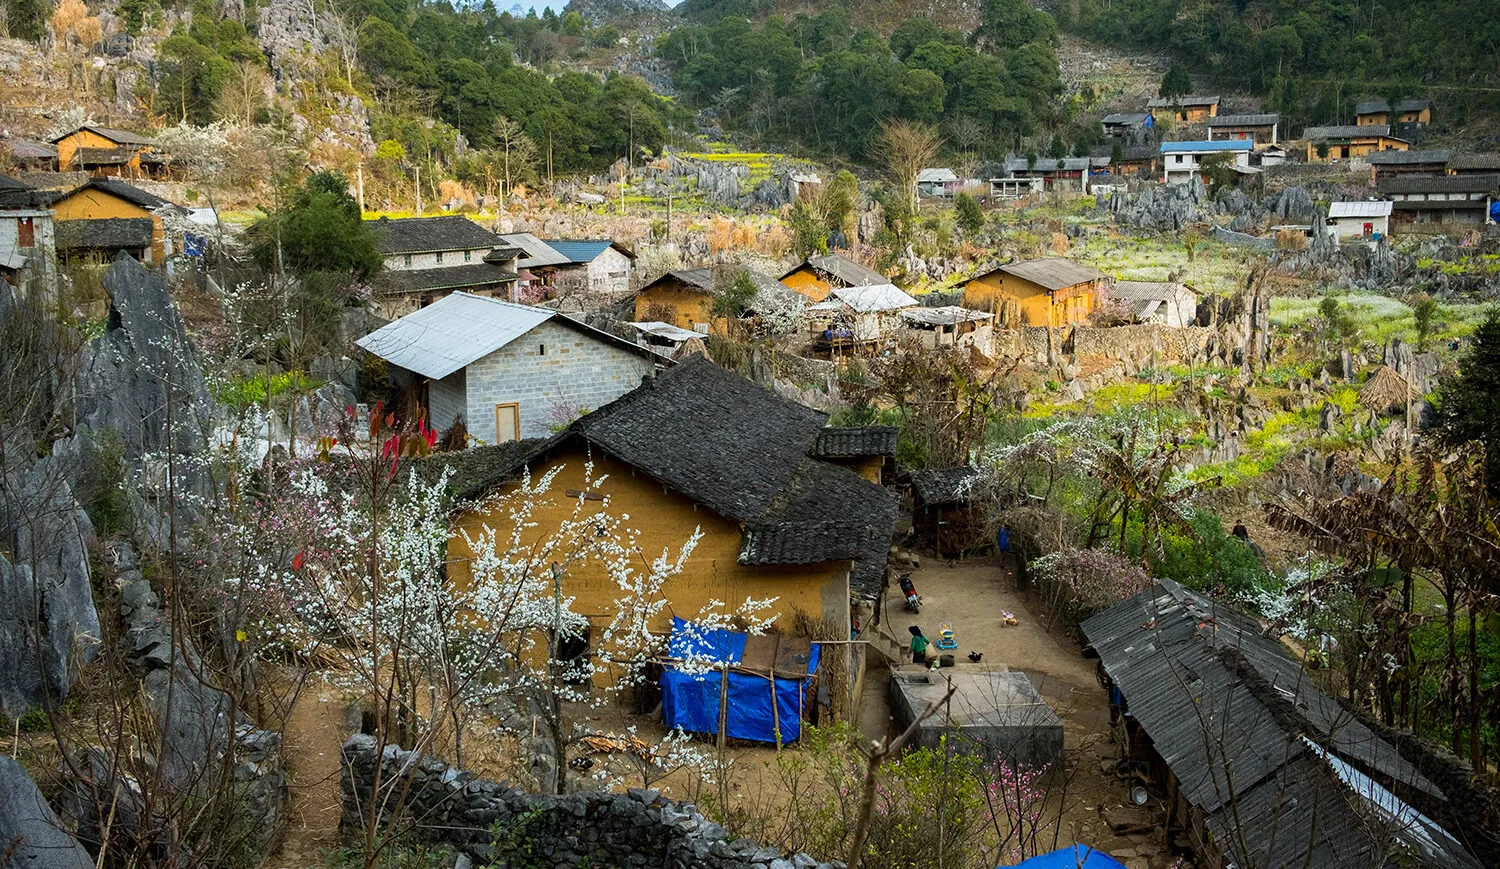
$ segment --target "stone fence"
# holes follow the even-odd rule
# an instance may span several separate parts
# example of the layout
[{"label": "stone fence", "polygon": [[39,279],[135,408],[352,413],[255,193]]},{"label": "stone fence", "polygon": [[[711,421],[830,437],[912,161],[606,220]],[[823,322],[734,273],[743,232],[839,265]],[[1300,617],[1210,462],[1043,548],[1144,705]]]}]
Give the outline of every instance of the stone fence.
[{"label": "stone fence", "polygon": [[[358,839],[373,798],[385,800],[380,822],[409,824],[418,839],[459,852],[458,865],[495,863],[573,869],[578,866],[655,867],[677,869],[844,869],[843,863],[822,863],[804,854],[788,855],[745,839],[731,839],[725,828],[708,820],[691,805],[668,800],[654,790],[632,789],[624,794],[592,791],[560,796],[528,794],[505,783],[481,779],[436,760],[388,745],[380,755],[374,737],[357,733],[342,746],[343,831],[346,837]],[[374,794],[377,768],[381,779],[380,794]]]},{"label": "stone fence", "polygon": [[[1160,324],[1147,324],[1106,327],[1060,327],[1054,330],[1053,340],[1059,357],[1075,356],[1079,359],[1102,359],[1132,362],[1138,368],[1150,364],[1153,356],[1159,365],[1174,362],[1191,362],[1204,356],[1214,336],[1214,329],[1206,327],[1171,327]],[[996,353],[1002,356],[1025,356],[1044,361],[1047,355],[1048,330],[1044,327],[1021,327],[1013,330],[997,330],[995,334]]]}]

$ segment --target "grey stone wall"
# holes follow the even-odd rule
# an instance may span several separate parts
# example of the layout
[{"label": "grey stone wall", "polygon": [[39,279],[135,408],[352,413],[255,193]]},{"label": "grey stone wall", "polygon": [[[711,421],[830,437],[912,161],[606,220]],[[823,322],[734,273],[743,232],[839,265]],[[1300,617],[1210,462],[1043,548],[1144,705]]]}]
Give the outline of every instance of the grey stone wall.
[{"label": "grey stone wall", "polygon": [[359,733],[343,744],[343,830],[346,837],[359,838],[365,820],[360,808],[371,806],[376,771],[380,767],[381,797],[387,803],[383,823],[399,820],[411,823],[418,838],[459,852],[458,864],[513,864],[561,869],[589,866],[718,869],[844,869],[843,863],[821,863],[805,854],[788,855],[745,839],[731,839],[725,828],[704,818],[692,805],[668,800],[654,790],[633,789],[623,794],[590,791],[558,797],[528,794],[507,784],[481,779],[434,759],[387,746],[379,758],[375,738]]},{"label": "grey stone wall", "polygon": [[518,403],[521,438],[547,436],[554,421],[554,407],[596,409],[640,385],[643,376],[654,373],[655,361],[577,329],[550,320],[468,367],[467,425],[470,435],[484,443],[496,442],[495,406],[504,403]]},{"label": "grey stone wall", "polygon": [[428,382],[428,400],[429,426],[443,432],[452,425],[456,417],[464,417],[467,422],[467,369],[460,369],[442,380]]}]

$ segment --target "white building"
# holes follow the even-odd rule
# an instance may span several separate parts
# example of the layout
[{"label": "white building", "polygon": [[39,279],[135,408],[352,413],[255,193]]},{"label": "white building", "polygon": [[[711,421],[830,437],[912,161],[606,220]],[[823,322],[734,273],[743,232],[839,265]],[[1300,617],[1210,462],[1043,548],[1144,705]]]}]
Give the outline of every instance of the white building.
[{"label": "white building", "polygon": [[631,276],[635,255],[623,246],[608,239],[586,240],[548,240],[545,245],[568,258],[567,264],[558,266],[552,277],[552,286],[567,292],[584,292],[592,295],[623,296],[631,292]]},{"label": "white building", "polygon": [[1327,233],[1339,241],[1366,241],[1389,236],[1389,220],[1393,210],[1393,201],[1370,200],[1366,201],[1344,201],[1330,203],[1327,224]]},{"label": "white building", "polygon": [[377,311],[386,318],[401,317],[460,289],[503,299],[511,300],[517,280],[516,260],[521,251],[461,215],[396,219],[383,218],[371,222],[384,268],[370,282]]},{"label": "white building", "polygon": [[992,313],[950,305],[937,307],[918,307],[900,311],[900,315],[909,331],[925,349],[936,349],[940,347],[975,346],[987,355],[992,351],[993,322],[994,317]]},{"label": "white building", "polygon": [[53,212],[43,206],[43,194],[6,176],[0,176],[0,277],[25,294],[38,287],[49,291],[55,276],[56,257]]},{"label": "white building", "polygon": [[1108,295],[1120,300],[1131,310],[1132,318],[1139,323],[1157,323],[1176,328],[1193,325],[1196,321],[1197,293],[1184,283],[1171,282],[1116,281],[1107,291]]},{"label": "white building", "polygon": [[888,284],[832,288],[827,299],[808,308],[808,314],[813,323],[813,331],[824,333],[823,337],[832,343],[838,341],[865,343],[879,341],[901,325],[900,312],[919,306],[918,301],[895,286]]},{"label": "white building", "polygon": [[1163,163],[1163,182],[1173,184],[1189,183],[1194,176],[1201,176],[1204,159],[1216,155],[1229,155],[1231,166],[1246,169],[1250,167],[1250,157],[1255,144],[1249,140],[1236,140],[1163,142],[1160,147]]}]

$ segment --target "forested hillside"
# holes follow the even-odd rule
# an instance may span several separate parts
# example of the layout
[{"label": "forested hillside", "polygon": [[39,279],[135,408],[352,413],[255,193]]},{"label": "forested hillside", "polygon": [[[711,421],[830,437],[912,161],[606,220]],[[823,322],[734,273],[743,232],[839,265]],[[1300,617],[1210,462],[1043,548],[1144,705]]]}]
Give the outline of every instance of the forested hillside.
[{"label": "forested hillside", "polygon": [[743,16],[754,4],[700,4],[688,9],[694,22],[676,28],[661,41],[658,54],[673,67],[675,82],[688,106],[714,108],[724,124],[794,142],[816,151],[859,157],[884,119],[902,119],[930,124],[944,124],[954,145],[971,148],[983,143],[1014,143],[1056,120],[1056,97],[1062,90],[1055,51],[1057,36],[1054,19],[1019,0],[988,0],[982,6],[979,26],[969,34],[945,28],[922,16],[905,20],[887,37],[851,18],[847,10],[834,5],[814,16],[799,14],[790,20],[774,14],[757,25]]},{"label": "forested hillside", "polygon": [[1344,120],[1352,101],[1362,96],[1440,95],[1456,121],[1468,110],[1494,104],[1500,89],[1500,12],[1491,0],[1306,0],[1064,0],[1058,10],[1059,24],[1102,43],[1168,49],[1219,86],[1267,94],[1271,107],[1313,122]]}]

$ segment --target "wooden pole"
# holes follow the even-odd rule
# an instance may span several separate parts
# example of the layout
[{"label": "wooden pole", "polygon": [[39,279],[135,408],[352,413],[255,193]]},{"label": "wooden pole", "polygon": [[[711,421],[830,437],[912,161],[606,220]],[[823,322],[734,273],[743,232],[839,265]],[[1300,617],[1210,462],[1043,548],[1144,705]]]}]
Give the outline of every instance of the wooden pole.
[{"label": "wooden pole", "polygon": [[727,690],[729,670],[726,661],[721,670],[721,688],[718,725],[718,748],[721,752],[725,746],[727,722]]},{"label": "wooden pole", "polygon": [[771,689],[771,702],[773,717],[773,733],[778,754],[782,747],[782,740],[781,729],[779,719],[779,706],[776,691],[775,675],[773,666],[769,678]]}]

